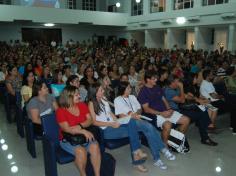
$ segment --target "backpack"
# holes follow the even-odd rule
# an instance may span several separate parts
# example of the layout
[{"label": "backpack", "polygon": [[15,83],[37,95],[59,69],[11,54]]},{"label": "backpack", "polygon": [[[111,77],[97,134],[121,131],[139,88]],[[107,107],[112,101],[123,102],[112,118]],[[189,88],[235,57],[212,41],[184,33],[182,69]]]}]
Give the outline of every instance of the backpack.
[{"label": "backpack", "polygon": [[185,153],[189,152],[190,148],[189,144],[184,134],[174,129],[171,129],[170,135],[168,141],[168,145],[171,147],[172,151],[178,152],[179,153]]}]

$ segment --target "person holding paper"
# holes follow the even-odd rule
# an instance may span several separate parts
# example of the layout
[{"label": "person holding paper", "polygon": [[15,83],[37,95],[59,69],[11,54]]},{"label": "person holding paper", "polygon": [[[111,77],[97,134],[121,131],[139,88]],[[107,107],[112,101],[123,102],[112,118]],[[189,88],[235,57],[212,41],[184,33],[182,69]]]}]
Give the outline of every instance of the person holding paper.
[{"label": "person holding paper", "polygon": [[129,83],[127,82],[120,82],[120,86],[118,88],[118,94],[119,96],[115,98],[114,102],[115,108],[115,114],[118,115],[121,119],[126,117],[129,116],[135,120],[138,131],[144,132],[143,133],[147,139],[153,158],[155,162],[154,163],[155,166],[159,166],[162,169],[167,169],[167,167],[162,161],[160,158],[160,150],[168,160],[175,160],[175,156],[165,147],[159,133],[155,127],[151,124],[141,119],[142,118],[141,113],[142,112],[141,107],[137,99],[134,95],[130,95],[132,89]]},{"label": "person holding paper", "polygon": [[107,100],[104,96],[104,90],[100,83],[96,83],[92,85],[93,86],[89,89],[88,96],[89,102],[88,104],[89,110],[93,119],[93,123],[95,126],[99,126],[104,132],[104,138],[107,139],[120,139],[125,137],[129,137],[132,155],[132,162],[135,167],[138,171],[143,172],[147,172],[147,168],[142,164],[144,163],[146,158],[147,158],[147,154],[142,151],[141,149],[141,145],[136,124],[135,119],[130,119],[127,124],[122,124],[122,125],[118,122],[116,117],[112,112]]}]

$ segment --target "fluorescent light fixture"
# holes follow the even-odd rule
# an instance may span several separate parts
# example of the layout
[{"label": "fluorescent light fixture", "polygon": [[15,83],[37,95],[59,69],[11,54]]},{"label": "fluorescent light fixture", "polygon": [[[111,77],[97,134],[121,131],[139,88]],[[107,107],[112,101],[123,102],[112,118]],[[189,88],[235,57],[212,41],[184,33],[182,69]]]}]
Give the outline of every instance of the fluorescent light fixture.
[{"label": "fluorescent light fixture", "polygon": [[119,8],[121,5],[120,1],[119,3],[118,1],[116,4],[116,8],[117,6]]},{"label": "fluorescent light fixture", "polygon": [[215,169],[217,173],[221,172],[222,168],[221,170],[221,167],[217,166],[219,167],[216,167]]},{"label": "fluorescent light fixture", "polygon": [[56,25],[53,23],[45,23],[44,26],[48,27],[52,27]]},{"label": "fluorescent light fixture", "polygon": [[18,172],[18,167],[16,166],[12,166],[11,168],[11,172],[14,173]]},{"label": "fluorescent light fixture", "polygon": [[177,17],[176,19],[176,23],[182,25],[180,24],[184,24],[186,22],[186,18],[184,17]]},{"label": "fluorescent light fixture", "polygon": [[140,3],[142,1],[140,0],[136,0],[136,3]]}]

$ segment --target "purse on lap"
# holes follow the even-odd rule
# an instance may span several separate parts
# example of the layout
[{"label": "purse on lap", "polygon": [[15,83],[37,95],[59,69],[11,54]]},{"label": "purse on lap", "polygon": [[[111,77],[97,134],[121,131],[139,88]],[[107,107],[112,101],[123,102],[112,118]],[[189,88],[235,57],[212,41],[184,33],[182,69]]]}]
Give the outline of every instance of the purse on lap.
[{"label": "purse on lap", "polygon": [[62,132],[63,136],[63,140],[64,139],[68,142],[73,146],[77,145],[81,145],[87,143],[86,137],[82,134],[78,134],[74,135],[71,134],[66,132]]}]

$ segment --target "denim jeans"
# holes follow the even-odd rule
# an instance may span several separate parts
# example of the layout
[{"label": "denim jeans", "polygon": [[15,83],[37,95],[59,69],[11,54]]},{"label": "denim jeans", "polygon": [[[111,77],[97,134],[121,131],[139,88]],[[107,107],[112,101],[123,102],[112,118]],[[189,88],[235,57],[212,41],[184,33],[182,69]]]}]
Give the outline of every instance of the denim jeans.
[{"label": "denim jeans", "polygon": [[165,146],[160,136],[160,134],[155,127],[151,124],[143,120],[136,120],[136,124],[138,129],[138,131],[142,132],[145,136],[148,142],[153,158],[156,162],[159,158],[160,160],[160,152]]},{"label": "denim jeans", "polygon": [[[133,152],[141,148],[141,144],[139,139],[139,135],[137,130],[136,121],[134,119],[130,119],[129,123],[124,125],[122,125],[118,128],[116,128],[108,127],[104,129],[104,139],[120,139],[125,137],[129,137],[131,151],[132,153],[132,161],[133,159]],[[133,164],[142,164],[139,162],[134,162],[133,160]]]}]

